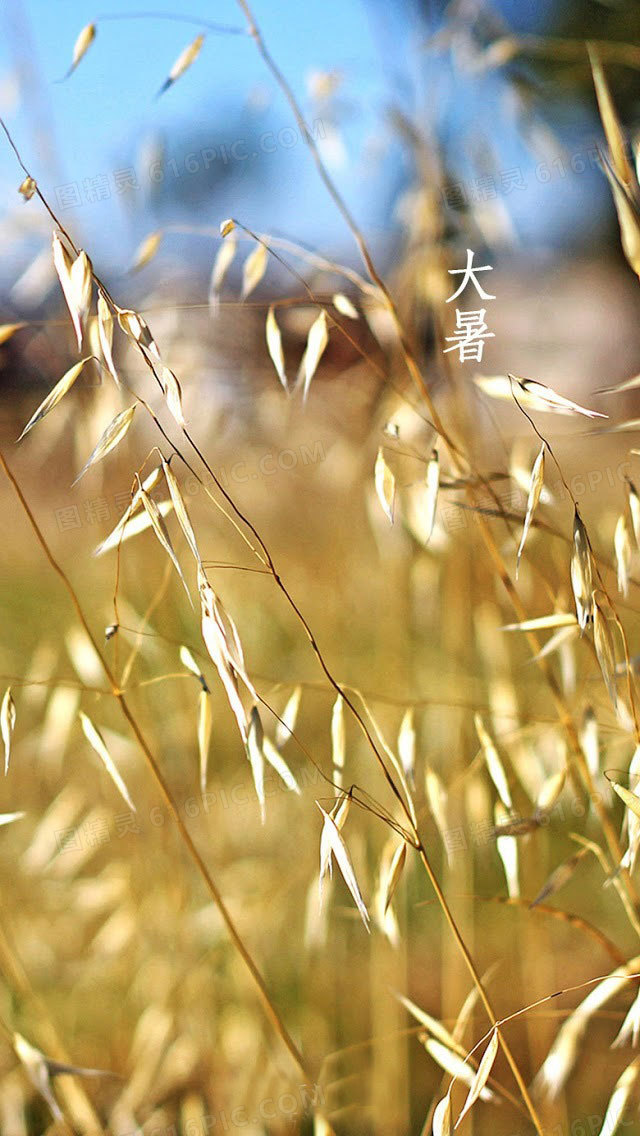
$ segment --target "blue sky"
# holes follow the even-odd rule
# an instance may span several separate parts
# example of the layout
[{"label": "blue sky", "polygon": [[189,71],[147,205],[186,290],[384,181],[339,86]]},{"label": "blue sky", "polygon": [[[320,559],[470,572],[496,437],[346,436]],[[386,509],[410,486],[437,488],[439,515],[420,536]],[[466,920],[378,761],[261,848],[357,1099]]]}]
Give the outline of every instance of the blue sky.
[{"label": "blue sky", "polygon": [[[201,29],[199,24],[167,19],[101,19],[139,10],[124,0],[77,0],[18,0],[4,8],[0,41],[0,108],[27,162],[64,221],[106,267],[123,268],[144,233],[163,224],[186,219],[213,226],[232,213],[260,230],[291,236],[344,256],[353,245],[317,177],[304,145],[295,143],[293,116],[248,37],[208,34],[201,54],[190,70],[157,101],[154,97],[176,57]],[[462,178],[471,177],[469,150],[490,144],[500,169],[523,168],[527,187],[504,198],[522,240],[534,250],[566,240],[583,217],[607,202],[607,191],[599,172],[588,169],[577,177],[569,165],[546,183],[536,175],[539,158],[523,140],[506,101],[500,73],[481,78],[461,75],[448,57],[427,59],[419,47],[425,30],[411,15],[411,5],[368,3],[363,0],[310,0],[305,4],[256,0],[254,10],[270,49],[297,93],[309,120],[320,118],[330,132],[332,116],[314,105],[307,88],[310,72],[336,70],[344,76],[336,97],[340,110],[340,145],[326,146],[333,174],[353,211],[371,236],[393,233],[393,194],[409,176],[408,160],[386,123],[385,114],[392,102],[438,129]],[[195,0],[187,14],[243,28],[243,15],[232,0],[199,6]],[[97,38],[73,75],[60,84],[80,29],[91,20],[97,22]],[[597,130],[594,122],[569,113],[562,128],[569,155]],[[15,209],[19,171],[3,141],[0,186],[3,201]],[[503,2],[502,9],[524,29],[537,28],[549,4],[533,6]],[[116,180],[133,169],[139,189],[128,194],[117,192]],[[181,10],[170,0],[157,0],[152,10],[174,16]],[[215,204],[206,191],[213,178],[218,180]],[[22,79],[22,95],[12,96],[15,75]],[[154,185],[150,169],[164,177]]]},{"label": "blue sky", "polygon": [[[157,102],[154,97],[176,57],[201,29],[197,24],[159,19],[100,20],[100,16],[135,11],[124,0],[96,0],[97,10],[75,0],[52,4],[39,0],[24,0],[20,18],[5,11],[4,22],[16,28],[0,40],[0,75],[4,95],[2,111],[23,154],[42,187],[60,206],[62,187],[77,185],[81,203],[73,212],[74,221],[108,253],[116,227],[136,241],[146,224],[143,207],[154,190],[149,173],[154,146],[163,141],[165,152],[165,183],[181,181],[188,195],[185,179],[203,179],[205,158],[211,171],[228,168],[230,147],[237,142],[233,194],[222,214],[234,212],[263,229],[279,228],[318,237],[319,223],[337,237],[340,228],[315,178],[304,145],[291,145],[293,118],[248,37],[209,34],[194,66]],[[345,132],[346,148],[351,155],[353,132],[362,146],[369,130],[375,130],[382,101],[389,96],[364,4],[329,0],[313,5],[281,4],[276,7],[259,0],[254,7],[275,57],[280,61],[310,116],[316,117],[307,93],[307,77],[312,70],[338,69],[344,73],[343,97],[349,105]],[[372,197],[370,171],[348,160],[345,181],[354,209],[360,204],[366,214]],[[73,75],[63,83],[56,83],[67,67],[79,29],[96,18],[97,38]],[[114,172],[135,166],[142,192],[124,201],[115,191]],[[214,7],[206,5],[208,19],[242,28],[245,24],[236,4],[223,0]],[[10,75],[35,61],[28,83],[30,97],[11,106]],[[12,201],[20,175],[5,147],[0,185],[5,201]],[[152,6],[156,12],[176,13],[175,2],[160,0]],[[276,178],[278,183],[266,201],[258,189]],[[213,225],[221,218],[205,210],[197,219]],[[189,151],[196,154],[190,165],[200,167],[191,175],[184,162]],[[108,199],[104,182],[87,184],[84,179],[106,178],[110,181]],[[195,152],[183,143],[183,136],[197,139]],[[73,199],[77,191],[65,190],[64,201]],[[216,158],[201,155],[202,150],[216,150]],[[47,161],[48,146],[55,162]]]}]

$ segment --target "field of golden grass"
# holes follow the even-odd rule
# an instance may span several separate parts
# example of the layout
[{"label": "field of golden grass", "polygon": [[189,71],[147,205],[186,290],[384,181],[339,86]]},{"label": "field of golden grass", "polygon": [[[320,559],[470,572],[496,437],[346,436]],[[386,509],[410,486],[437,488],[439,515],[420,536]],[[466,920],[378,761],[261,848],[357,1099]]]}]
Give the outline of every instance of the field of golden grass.
[{"label": "field of golden grass", "polygon": [[[640,838],[640,714],[636,689],[640,482],[632,403],[560,374],[567,343],[549,341],[545,374],[514,375],[525,348],[502,316],[499,371],[453,363],[446,354],[448,272],[464,255],[445,236],[428,185],[417,186],[423,261],[399,258],[387,283],[347,213],[364,274],[287,249],[301,269],[291,298],[268,291],[269,258],[286,256],[281,245],[230,220],[221,224],[210,313],[173,319],[106,284],[55,212],[50,215],[60,304],[49,322],[1,326],[0,339],[44,372],[50,334],[58,344],[46,385],[8,396],[2,412],[0,722],[5,761],[0,808],[0,1129],[9,1136],[59,1132],[200,1136],[222,1132],[444,1136],[454,1129],[496,1136],[612,1134],[636,1114],[640,910],[635,864]],[[619,144],[619,125],[596,49],[590,61],[610,152],[608,160],[627,261],[637,271],[637,184]],[[225,256],[242,258],[244,303],[221,279]],[[24,154],[27,207],[50,207]],[[176,82],[200,53],[195,40],[168,79]],[[161,240],[151,235],[138,255],[152,270]],[[317,152],[313,154],[340,212],[344,205]],[[88,26],[75,47],[79,66],[95,34]],[[434,346],[423,346],[423,320],[432,322]]]}]

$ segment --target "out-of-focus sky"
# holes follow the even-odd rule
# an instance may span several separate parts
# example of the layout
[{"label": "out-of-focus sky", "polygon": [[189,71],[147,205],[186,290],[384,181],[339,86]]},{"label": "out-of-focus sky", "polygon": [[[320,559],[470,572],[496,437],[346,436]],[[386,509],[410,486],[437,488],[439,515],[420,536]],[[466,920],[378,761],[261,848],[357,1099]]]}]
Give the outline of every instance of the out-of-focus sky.
[{"label": "out-of-focus sky", "polygon": [[[0,110],[33,173],[62,218],[105,265],[123,266],[146,231],[183,220],[214,226],[231,213],[259,230],[293,236],[328,251],[343,253],[350,245],[348,234],[318,180],[287,105],[247,35],[218,35],[210,30],[198,60],[158,101],[154,97],[179,53],[202,29],[198,17],[245,30],[244,18],[232,0],[199,7],[197,0],[183,13],[172,0],[155,0],[156,18],[110,19],[138,11],[123,0],[48,0],[14,0],[3,9],[0,42]],[[546,180],[539,176],[544,123],[535,138],[526,137],[500,71],[480,77],[462,73],[449,53],[427,56],[422,45],[430,27],[409,3],[384,4],[375,0],[280,0],[277,4],[256,0],[254,10],[272,53],[296,91],[342,193],[375,242],[393,233],[393,201],[410,174],[410,160],[389,124],[388,111],[394,104],[435,131],[445,143],[455,175],[469,183],[477,174],[470,157],[486,150],[498,171],[497,194],[511,218],[518,238],[535,253],[572,238],[587,212],[592,226],[609,198],[603,177],[595,168],[573,169],[570,157],[598,134],[597,123],[577,107],[566,106],[560,134],[567,151]],[[516,29],[541,31],[553,4],[525,5],[505,0],[494,8]],[[4,139],[0,139],[2,212],[33,208],[16,198],[20,172]],[[97,22],[97,38],[75,72],[60,84],[80,29],[90,21]],[[314,72],[336,72],[342,78],[334,96],[324,103],[314,97]],[[499,175],[520,168],[524,185],[505,194]],[[443,5],[435,5],[431,31],[439,28]]]},{"label": "out-of-focus sky", "polygon": [[[197,200],[199,187],[233,165],[234,210],[250,224],[303,230],[321,240],[320,226],[336,230],[335,216],[318,184],[290,113],[247,35],[229,36],[209,32],[198,61],[160,100],[153,98],[177,56],[201,29],[199,24],[165,19],[99,20],[100,15],[130,14],[135,8],[123,0],[69,1],[51,4],[43,0],[18,0],[4,9],[0,54],[1,110],[40,184],[67,215],[80,195],[73,219],[108,249],[115,224],[136,226],[133,218],[163,187]],[[343,157],[335,153],[351,203],[366,213],[373,191],[371,173],[380,113],[389,92],[367,7],[352,0],[327,0],[306,6],[287,2],[274,5],[258,0],[255,8],[275,57],[279,60],[312,120],[321,117],[309,96],[309,75],[315,70],[340,70],[344,75],[345,120],[341,125]],[[67,68],[79,29],[97,17],[98,36],[75,73],[63,83],[55,83]],[[192,15],[244,29],[245,22],[236,4],[225,0],[200,12],[195,1]],[[4,142],[0,187],[4,201],[11,200],[21,176]],[[117,194],[115,171],[135,168],[138,194]],[[152,10],[175,15],[181,8],[170,0],[157,0]],[[162,166],[152,166],[158,144],[166,147]],[[197,220],[214,224],[221,218],[204,209]],[[24,78],[22,96],[15,82],[16,68]],[[164,187],[152,180],[164,170]],[[262,188],[269,183],[268,209]],[[356,153],[368,144],[367,157]]]}]

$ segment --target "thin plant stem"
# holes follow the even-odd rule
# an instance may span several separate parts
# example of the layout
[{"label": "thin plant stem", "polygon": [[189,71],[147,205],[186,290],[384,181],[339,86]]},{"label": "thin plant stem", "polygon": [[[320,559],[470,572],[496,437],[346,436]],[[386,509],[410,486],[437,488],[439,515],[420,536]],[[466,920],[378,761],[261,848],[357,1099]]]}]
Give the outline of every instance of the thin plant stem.
[{"label": "thin plant stem", "polygon": [[272,1000],[260,971],[243,940],[212,876],[190,834],[159,765],[119,685],[92,632],[74,588],[67,574],[55,558],[14,475],[0,451],[0,465],[15,493],[35,535],[50,565],[61,581],[70,597],[78,618],[99,660],[107,680],[124,716],[144,755],[146,762],[192,860],[196,866],[222,918],[232,942],[243,960],[260,994],[266,1014],[276,1032],[281,1039],[297,1067],[312,1084],[312,1079],[301,1051],[292,1037]]}]

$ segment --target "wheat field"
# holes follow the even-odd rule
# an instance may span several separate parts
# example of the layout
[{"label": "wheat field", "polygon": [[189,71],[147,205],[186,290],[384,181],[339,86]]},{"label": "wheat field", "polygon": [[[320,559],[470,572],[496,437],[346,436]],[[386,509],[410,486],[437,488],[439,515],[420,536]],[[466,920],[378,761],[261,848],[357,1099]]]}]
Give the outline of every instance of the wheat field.
[{"label": "wheat field", "polygon": [[[493,36],[472,64],[507,69],[527,51],[581,77],[602,123],[594,161],[617,215],[609,246],[582,263],[568,252],[557,276],[492,253],[500,209],[450,209],[446,157],[421,125],[398,115],[392,127],[416,159],[402,203],[402,236],[384,262],[347,202],[297,91],[271,52],[269,26],[239,0],[235,16],[299,136],[308,163],[349,237],[346,259],[236,217],[231,189],[220,214],[151,226],[133,254],[116,249],[119,272],[104,275],[73,213],[62,211],[39,174],[40,154],[3,119],[2,141],[24,227],[51,289],[37,314],[8,300],[0,323],[2,555],[0,889],[0,1131],[8,1136],[66,1132],[123,1136],[426,1134],[597,1136],[639,1130],[640,936],[640,710],[637,687],[640,509],[634,362],[640,245],[640,190],[613,80],[639,63],[633,43]],[[156,96],[166,98],[203,63],[212,26],[204,18],[197,36],[175,25],[175,60]],[[100,18],[90,15],[59,67],[67,85],[81,80],[101,37]],[[171,253],[172,234],[185,231],[207,249],[208,281],[189,281],[189,258]],[[336,77],[315,75],[315,86],[330,99]]]}]

